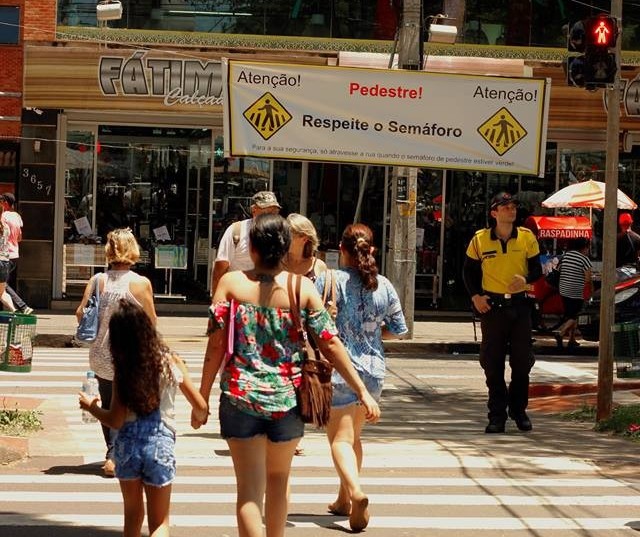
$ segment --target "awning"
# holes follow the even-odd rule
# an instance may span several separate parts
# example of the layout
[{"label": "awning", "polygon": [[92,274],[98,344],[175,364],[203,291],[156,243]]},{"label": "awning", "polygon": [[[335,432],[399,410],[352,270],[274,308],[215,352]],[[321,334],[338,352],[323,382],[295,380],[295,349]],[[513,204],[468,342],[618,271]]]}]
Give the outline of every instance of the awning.
[{"label": "awning", "polygon": [[590,239],[592,236],[592,228],[588,217],[582,216],[529,216],[523,225],[533,231],[539,239],[564,239],[585,238]]}]

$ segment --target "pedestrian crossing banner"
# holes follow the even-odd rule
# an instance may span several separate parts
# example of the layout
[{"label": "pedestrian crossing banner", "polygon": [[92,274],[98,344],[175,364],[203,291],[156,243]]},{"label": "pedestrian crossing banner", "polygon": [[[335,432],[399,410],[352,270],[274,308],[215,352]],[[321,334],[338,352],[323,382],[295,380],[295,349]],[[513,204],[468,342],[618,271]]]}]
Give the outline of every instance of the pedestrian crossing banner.
[{"label": "pedestrian crossing banner", "polygon": [[223,107],[225,156],[404,166],[467,170],[544,176],[546,138],[551,80],[539,78],[485,76],[414,71],[259,62],[223,59]]}]

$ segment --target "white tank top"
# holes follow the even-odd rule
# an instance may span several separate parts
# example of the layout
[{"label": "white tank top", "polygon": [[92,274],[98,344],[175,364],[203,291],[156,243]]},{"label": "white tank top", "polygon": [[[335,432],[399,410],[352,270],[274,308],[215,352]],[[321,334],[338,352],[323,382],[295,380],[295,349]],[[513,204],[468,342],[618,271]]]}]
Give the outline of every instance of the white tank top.
[{"label": "white tank top", "polygon": [[138,305],[142,306],[130,291],[130,282],[140,277],[130,270],[109,270],[104,275],[100,274],[96,275],[96,284],[105,281],[103,290],[100,294],[99,311],[99,325],[97,337],[90,348],[89,355],[90,366],[97,376],[106,380],[113,380],[114,372],[109,346],[109,323],[111,316],[116,309],[120,299],[124,298]]}]

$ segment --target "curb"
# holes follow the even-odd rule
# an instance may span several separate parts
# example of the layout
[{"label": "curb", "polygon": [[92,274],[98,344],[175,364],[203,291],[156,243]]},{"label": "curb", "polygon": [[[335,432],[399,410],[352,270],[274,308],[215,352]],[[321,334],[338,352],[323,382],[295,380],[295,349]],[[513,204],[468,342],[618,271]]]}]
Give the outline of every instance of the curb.
[{"label": "curb", "polygon": [[[531,384],[529,388],[529,398],[537,398],[557,396],[568,396],[575,395],[594,394],[598,392],[598,385],[595,383],[573,383],[569,384]],[[640,389],[640,381],[627,381],[625,382],[613,381],[613,391],[637,390]]]},{"label": "curb", "polygon": [[[423,342],[412,340],[400,340],[398,341],[385,341],[384,346],[385,352],[401,354],[411,353],[422,354],[448,354],[452,355],[463,354],[479,354],[480,348],[480,342]],[[585,345],[567,352],[567,349],[558,349],[554,341],[547,344],[545,340],[538,340],[541,342],[533,345],[533,351],[536,356],[551,355],[590,356],[598,357],[598,348],[597,344],[589,345]]]}]

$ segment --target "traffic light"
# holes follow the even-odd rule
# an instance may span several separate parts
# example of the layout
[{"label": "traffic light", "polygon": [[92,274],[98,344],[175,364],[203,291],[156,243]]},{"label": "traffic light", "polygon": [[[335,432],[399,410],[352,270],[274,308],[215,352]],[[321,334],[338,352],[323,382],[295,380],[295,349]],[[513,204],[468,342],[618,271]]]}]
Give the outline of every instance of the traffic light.
[{"label": "traffic light", "polygon": [[586,45],[585,36],[585,30],[583,21],[579,21],[569,27],[569,32],[567,38],[567,49],[570,54],[568,57],[566,66],[567,82],[569,86],[585,87],[585,82],[584,78],[585,74],[585,62],[584,54],[576,55],[571,53],[584,53]]},{"label": "traffic light", "polygon": [[615,48],[618,35],[617,20],[613,17],[605,15],[588,18],[584,23],[585,37],[585,88],[590,89],[614,83],[617,69],[616,54],[611,49]]},{"label": "traffic light", "polygon": [[615,47],[617,42],[618,30],[616,18],[606,15],[587,18],[583,23],[584,27],[584,33],[585,45],[588,52],[589,49],[607,51]]},{"label": "traffic light", "polygon": [[[614,83],[617,66],[615,48],[618,36],[618,27],[616,18],[605,14],[588,18],[574,24],[569,30],[567,50],[571,53],[567,62],[567,81],[569,85],[582,87],[591,90]],[[581,53],[579,56],[574,53]]]}]

